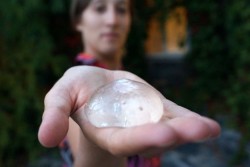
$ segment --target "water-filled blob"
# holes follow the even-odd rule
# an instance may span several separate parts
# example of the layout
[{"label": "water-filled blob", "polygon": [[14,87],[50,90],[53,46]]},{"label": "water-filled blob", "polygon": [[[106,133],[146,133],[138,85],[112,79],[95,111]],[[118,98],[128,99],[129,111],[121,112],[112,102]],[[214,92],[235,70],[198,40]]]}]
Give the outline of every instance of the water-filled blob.
[{"label": "water-filled blob", "polygon": [[88,101],[85,107],[85,113],[88,119],[94,126],[99,127],[130,127],[144,124],[149,123],[154,123],[160,120],[162,116],[163,112],[163,105],[158,92],[157,92],[151,87],[143,83],[126,79],[121,79],[112,82],[98,89]]}]

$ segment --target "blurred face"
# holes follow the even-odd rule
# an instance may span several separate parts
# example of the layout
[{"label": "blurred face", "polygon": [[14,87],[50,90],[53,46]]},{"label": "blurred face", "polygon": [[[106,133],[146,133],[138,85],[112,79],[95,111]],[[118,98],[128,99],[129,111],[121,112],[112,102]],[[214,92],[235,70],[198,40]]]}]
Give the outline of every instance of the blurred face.
[{"label": "blurred face", "polygon": [[96,55],[113,55],[119,53],[123,49],[130,27],[131,20],[129,0],[92,0],[88,6],[83,12],[79,23],[76,27],[78,31],[82,33],[83,37],[85,52],[90,53]]}]

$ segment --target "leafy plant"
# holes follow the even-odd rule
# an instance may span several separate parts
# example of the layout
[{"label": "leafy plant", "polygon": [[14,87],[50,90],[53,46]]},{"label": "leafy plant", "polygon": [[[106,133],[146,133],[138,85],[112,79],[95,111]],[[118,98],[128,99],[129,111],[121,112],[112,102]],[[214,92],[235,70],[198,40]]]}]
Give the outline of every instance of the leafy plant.
[{"label": "leafy plant", "polygon": [[47,90],[66,67],[66,59],[62,57],[53,55],[53,44],[52,39],[48,31],[45,15],[46,11],[46,4],[41,1],[21,1],[14,0],[10,1],[0,1],[0,16],[1,20],[0,25],[0,81],[0,120],[2,125],[0,132],[0,166],[7,166],[24,165],[26,161],[39,153],[42,149],[37,139],[37,133],[43,109],[43,98]]},{"label": "leafy plant", "polygon": [[[195,71],[192,86],[192,90],[195,91],[195,99],[200,100],[203,104],[207,104],[208,110],[210,115],[226,115],[228,119],[226,121],[228,125],[240,131],[243,136],[242,141],[249,141],[250,137],[248,133],[250,129],[250,104],[248,103],[250,95],[250,68],[249,70],[250,62],[250,42],[248,38],[250,31],[249,17],[250,15],[250,9],[246,7],[249,3],[245,0],[241,1],[213,1],[205,0],[201,5],[194,1],[189,1],[187,5],[189,13],[190,25],[192,33],[192,51],[189,56],[189,62]],[[238,149],[240,155],[244,150],[244,146]],[[239,165],[242,159],[237,159],[234,163]]]}]

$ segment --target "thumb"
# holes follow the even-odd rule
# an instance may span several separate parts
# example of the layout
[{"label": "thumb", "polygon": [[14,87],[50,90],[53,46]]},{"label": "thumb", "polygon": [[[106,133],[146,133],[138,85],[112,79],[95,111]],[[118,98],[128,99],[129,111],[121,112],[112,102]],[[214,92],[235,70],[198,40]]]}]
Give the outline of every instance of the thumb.
[{"label": "thumb", "polygon": [[48,147],[54,147],[56,146],[63,140],[67,133],[69,124],[69,117],[65,114],[59,110],[53,109],[49,109],[44,112],[43,119],[39,129],[38,136],[39,141],[43,146]]},{"label": "thumb", "polygon": [[40,126],[38,134],[38,138],[41,144],[46,147],[54,147],[56,146],[63,140],[67,133],[69,125],[69,120],[70,112],[72,111],[73,105],[68,86],[62,83],[64,83],[65,82],[59,81],[48,93],[45,98],[45,110],[44,110],[42,122]]}]

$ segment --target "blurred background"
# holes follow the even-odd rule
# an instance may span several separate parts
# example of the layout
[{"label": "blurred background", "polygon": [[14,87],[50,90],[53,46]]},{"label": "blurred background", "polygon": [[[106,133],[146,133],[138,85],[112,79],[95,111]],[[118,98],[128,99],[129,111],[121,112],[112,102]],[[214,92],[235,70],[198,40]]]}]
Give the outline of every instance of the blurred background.
[{"label": "blurred background", "polygon": [[[136,15],[128,41],[124,63],[128,70],[137,74],[145,79],[159,90],[169,99],[198,113],[215,119],[223,126],[222,134],[218,139],[204,143],[189,144],[167,153],[163,157],[162,166],[177,167],[225,167],[243,167],[250,166],[250,147],[249,143],[250,135],[250,19],[249,0],[238,1],[228,0],[204,0],[199,3],[195,0],[146,0],[144,1],[135,1]],[[44,149],[37,140],[37,133],[43,110],[43,99],[46,93],[65,70],[73,65],[75,55],[81,51],[81,38],[70,28],[69,13],[69,7],[70,1],[52,0],[38,0],[34,1],[22,0],[11,0],[7,1],[0,1],[0,138],[0,167],[17,166],[60,166],[61,162],[59,153],[57,148],[51,149]]]}]

